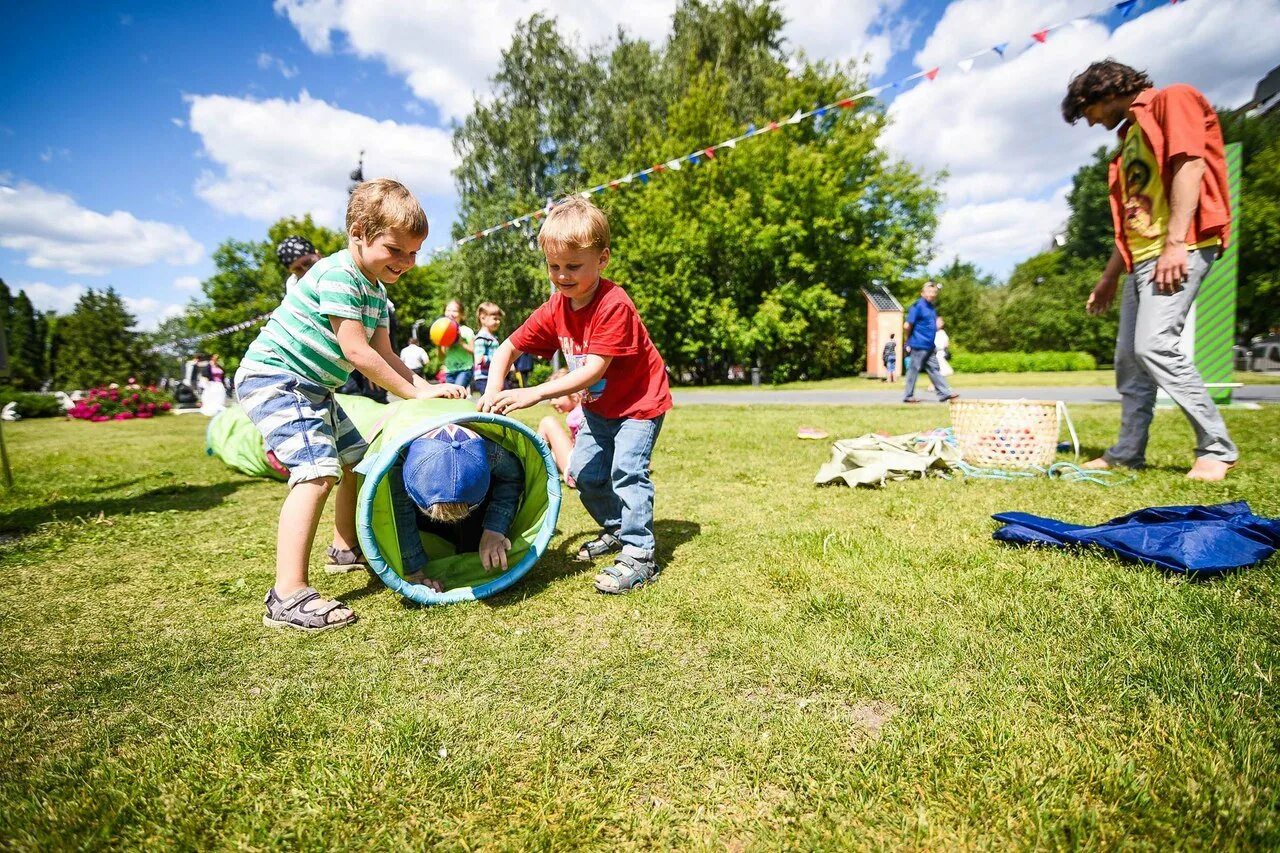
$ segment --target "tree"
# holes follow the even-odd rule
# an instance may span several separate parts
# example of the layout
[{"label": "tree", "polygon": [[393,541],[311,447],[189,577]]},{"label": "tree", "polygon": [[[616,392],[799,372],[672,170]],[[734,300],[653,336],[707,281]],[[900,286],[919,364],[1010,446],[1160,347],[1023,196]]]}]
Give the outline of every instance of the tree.
[{"label": "tree", "polygon": [[1091,161],[1078,169],[1072,180],[1072,188],[1067,197],[1070,213],[1066,227],[1066,241],[1062,249],[1068,257],[1104,265],[1114,248],[1114,228],[1110,208],[1108,174],[1111,152],[1100,146],[1094,153]]},{"label": "tree", "polygon": [[14,297],[1,279],[0,282],[0,319],[4,323],[9,360],[11,382],[15,387],[30,390],[38,390],[46,379],[46,350],[47,324],[42,314],[36,311],[27,295],[22,290]]},{"label": "tree", "polygon": [[[686,164],[679,175],[657,176],[595,199],[610,212],[615,260],[609,272],[626,286],[674,373],[708,380],[733,363],[759,362],[773,379],[850,373],[859,361],[863,323],[859,288],[873,279],[892,280],[924,265],[935,224],[937,193],[930,183],[877,149],[883,114],[860,103],[860,109],[837,110],[777,133],[767,133],[720,153],[713,165]],[[711,4],[687,0],[677,8],[671,39],[660,49],[621,35],[607,47],[579,53],[557,34],[554,21],[535,16],[518,30],[495,81],[497,93],[489,104],[479,104],[455,136],[463,220],[459,236],[542,205],[547,197],[596,186],[742,132],[743,127],[834,100],[864,83],[853,68],[811,64],[782,50],[782,19],[774,3],[739,0]],[[502,304],[516,323],[545,298],[547,286],[531,223],[468,242],[447,267],[455,294],[471,305],[485,297]]]},{"label": "tree", "polygon": [[[323,257],[346,246],[345,234],[317,225],[308,214],[301,219],[283,218],[269,227],[266,241],[225,240],[212,254],[216,272],[202,283],[203,299],[195,303],[188,312],[190,328],[196,334],[219,330],[273,311],[283,298],[287,271],[281,267],[275,253],[275,246],[287,236],[298,235],[309,239]],[[258,334],[259,326],[253,326],[211,340],[200,345],[202,351],[219,353],[228,371],[234,371],[244,353]]]},{"label": "tree", "polygon": [[88,290],[77,302],[71,314],[61,319],[58,325],[59,348],[57,382],[62,388],[86,388],[113,382],[124,383],[131,375],[142,379],[148,361],[139,335],[131,330],[137,321],[112,287],[103,291]]},{"label": "tree", "polygon": [[1243,176],[1241,197],[1233,212],[1233,237],[1239,244],[1238,329],[1243,340],[1266,333],[1280,322],[1280,111],[1257,116],[1220,111],[1219,116],[1226,143],[1242,143]]}]

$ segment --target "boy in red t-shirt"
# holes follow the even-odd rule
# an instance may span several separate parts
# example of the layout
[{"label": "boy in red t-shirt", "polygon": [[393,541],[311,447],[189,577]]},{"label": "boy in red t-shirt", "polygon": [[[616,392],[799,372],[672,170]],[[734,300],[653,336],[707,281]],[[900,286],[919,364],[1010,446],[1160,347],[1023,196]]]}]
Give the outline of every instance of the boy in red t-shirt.
[{"label": "boy in red t-shirt", "polygon": [[[499,348],[492,358],[490,385],[477,405],[480,411],[507,414],[545,400],[581,392],[585,421],[578,435],[569,466],[585,508],[602,527],[600,535],[583,545],[576,557],[583,562],[616,552],[615,564],[596,576],[595,587],[605,593],[624,593],[653,580],[658,571],[653,527],[654,487],[649,474],[650,458],[665,414],[672,406],[665,365],[626,291],[599,276],[610,259],[610,229],[604,213],[578,196],[553,207],[540,230],[539,241],[555,291]],[[510,364],[523,352],[548,358],[559,348],[571,372],[535,387],[503,390],[502,381]]]}]

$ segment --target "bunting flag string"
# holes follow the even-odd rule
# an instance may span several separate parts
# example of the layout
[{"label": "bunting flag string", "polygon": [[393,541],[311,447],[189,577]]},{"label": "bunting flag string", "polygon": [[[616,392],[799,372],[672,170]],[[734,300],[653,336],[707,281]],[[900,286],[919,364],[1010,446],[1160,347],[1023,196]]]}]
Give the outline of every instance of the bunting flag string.
[{"label": "bunting flag string", "polygon": [[[736,149],[739,142],[779,130],[784,126],[797,125],[809,118],[820,119],[831,111],[849,109],[859,102],[873,98],[886,91],[898,89],[914,81],[934,82],[943,70],[943,66],[935,66],[807,110],[797,109],[790,117],[773,121],[762,127],[750,123],[743,133],[718,143],[576,192],[570,193],[559,199],[548,198],[543,207],[473,233],[432,250],[429,254],[434,257],[487,237],[494,233],[535,221],[551,212],[555,206],[575,196],[586,198],[610,190],[616,191],[634,182],[646,187],[658,175],[680,172],[686,163],[692,168],[703,161],[714,161],[719,151]],[[1094,18],[1115,12],[1128,21],[1139,6],[1145,4],[1176,4],[1180,0],[1119,0],[1074,18],[1045,27],[1028,34],[1028,48],[1047,43],[1050,34],[1069,25],[1081,30]],[[986,47],[954,62],[955,67],[965,74],[970,73],[980,59],[994,53],[1003,61],[1012,43],[1005,41]],[[186,339],[171,341],[165,347],[187,345],[242,329],[268,319],[268,314],[225,329]]]}]

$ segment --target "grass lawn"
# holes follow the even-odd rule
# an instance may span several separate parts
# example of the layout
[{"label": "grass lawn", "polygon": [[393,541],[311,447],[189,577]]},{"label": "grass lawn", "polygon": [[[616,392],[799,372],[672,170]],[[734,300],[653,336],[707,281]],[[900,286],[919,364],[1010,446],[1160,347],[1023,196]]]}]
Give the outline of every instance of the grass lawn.
[{"label": "grass lawn", "polygon": [[[1114,373],[1111,369],[1090,371],[1074,371],[972,374],[958,373],[949,378],[949,382],[958,389],[1020,387],[1081,387],[1114,386]],[[762,386],[766,390],[876,390],[885,387],[873,380],[862,377],[841,377],[830,379]],[[1280,373],[1235,372],[1233,381],[1251,385],[1267,385],[1280,384]],[[739,390],[753,390],[750,385],[735,384],[719,386],[682,386],[682,390],[714,390],[718,391]],[[927,378],[921,377],[928,388]],[[899,389],[903,379],[899,376]]]},{"label": "grass lawn", "polygon": [[[6,581],[0,616],[0,847],[19,850],[95,847],[480,847],[979,848],[1277,848],[1280,837],[1280,559],[1214,582],[1190,582],[1094,554],[1017,550],[992,542],[990,513],[1013,508],[1093,523],[1148,505],[1249,500],[1260,514],[1280,516],[1280,408],[1225,413],[1244,459],[1227,484],[1188,483],[1191,432],[1178,412],[1157,411],[1149,469],[1132,486],[927,480],[859,491],[810,485],[829,447],[791,437],[802,423],[842,436],[933,427],[936,407],[710,407],[680,408],[670,415],[654,457],[662,580],[632,597],[601,597],[569,554],[593,531],[572,495],[551,552],[516,589],[489,603],[415,609],[366,576],[313,576],[322,593],[342,595],[362,616],[354,628],[313,636],[261,628],[261,598],[272,577],[275,520],[284,487],[239,476],[202,453],[203,417],[102,424],[31,420],[3,426],[18,485],[0,496],[0,556]],[[1096,450],[1116,433],[1118,406],[1072,408],[1084,441]]]}]

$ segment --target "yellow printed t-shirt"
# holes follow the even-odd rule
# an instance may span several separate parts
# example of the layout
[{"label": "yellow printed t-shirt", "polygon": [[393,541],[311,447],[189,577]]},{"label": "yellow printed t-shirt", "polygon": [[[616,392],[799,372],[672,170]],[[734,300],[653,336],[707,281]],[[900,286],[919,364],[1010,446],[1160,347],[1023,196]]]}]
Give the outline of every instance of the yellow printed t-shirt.
[{"label": "yellow printed t-shirt", "polygon": [[[1142,129],[1134,122],[1126,133],[1121,152],[1121,182],[1124,207],[1124,235],[1134,264],[1157,258],[1163,249],[1170,211],[1163,180],[1157,161]],[[1220,240],[1215,236],[1189,247],[1196,249],[1218,244]]]}]

